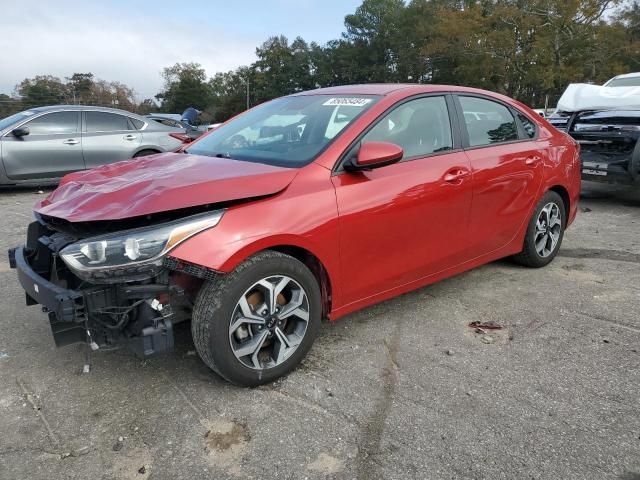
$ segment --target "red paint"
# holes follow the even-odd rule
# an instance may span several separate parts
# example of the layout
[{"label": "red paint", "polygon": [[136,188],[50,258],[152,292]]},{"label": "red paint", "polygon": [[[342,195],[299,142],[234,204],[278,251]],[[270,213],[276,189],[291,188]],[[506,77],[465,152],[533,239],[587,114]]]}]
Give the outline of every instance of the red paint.
[{"label": "red paint", "polygon": [[[251,197],[262,198],[230,207],[218,226],[188,239],[169,254],[174,257],[226,273],[253,254],[267,248],[295,246],[316,255],[330,278],[331,319],[521,250],[529,217],[542,195],[551,188],[562,189],[570,198],[569,224],[575,218],[580,190],[580,165],[575,142],[525,106],[506,97],[474,89],[447,86],[367,85],[330,88],[304,94],[376,94],[385,96],[355,121],[310,165],[294,170],[224,159],[175,154],[164,154],[66,176],[61,186],[36,208],[39,212],[73,221],[121,218],[190,206]],[[459,149],[357,172],[332,172],[335,165],[352,143],[384,111],[411,96],[436,92],[473,93],[495,98],[523,112],[538,126],[538,139],[472,149]]]},{"label": "red paint", "polygon": [[36,205],[35,210],[41,214],[65,219],[71,222],[122,219],[159,212],[245,198],[256,197],[277,193],[286,187],[297,174],[298,170],[221,158],[171,153],[164,153],[107,165],[90,170],[70,174],[64,177],[57,189]]}]

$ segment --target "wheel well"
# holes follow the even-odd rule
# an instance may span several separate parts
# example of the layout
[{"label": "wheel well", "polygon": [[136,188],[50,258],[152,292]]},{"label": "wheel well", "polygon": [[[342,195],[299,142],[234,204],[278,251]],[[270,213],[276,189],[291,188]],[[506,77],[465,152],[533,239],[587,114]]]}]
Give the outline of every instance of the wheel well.
[{"label": "wheel well", "polygon": [[137,156],[142,156],[139,154],[146,152],[154,152],[150,154],[162,153],[160,150],[152,148],[143,148],[135,153],[133,156],[134,159]]},{"label": "wheel well", "polygon": [[550,191],[553,191],[559,195],[562,199],[564,204],[565,210],[565,217],[569,217],[568,216],[571,210],[570,199],[568,191],[561,185],[557,185],[550,188]]},{"label": "wheel well", "polygon": [[269,247],[268,250],[277,251],[293,257],[305,264],[309,268],[316,278],[320,287],[323,304],[322,309],[323,318],[326,318],[331,310],[332,292],[330,279],[325,267],[319,259],[312,253],[304,248],[288,245],[281,245],[279,246]]}]

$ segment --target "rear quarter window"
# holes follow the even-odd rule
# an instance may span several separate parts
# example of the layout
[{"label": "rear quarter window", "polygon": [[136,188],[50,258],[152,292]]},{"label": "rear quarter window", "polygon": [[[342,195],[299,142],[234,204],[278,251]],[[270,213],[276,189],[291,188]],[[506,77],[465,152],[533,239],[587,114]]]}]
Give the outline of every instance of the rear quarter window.
[{"label": "rear quarter window", "polygon": [[518,113],[517,115],[520,122],[521,123],[526,136],[525,138],[531,139],[535,138],[537,129],[535,123],[522,113]]}]

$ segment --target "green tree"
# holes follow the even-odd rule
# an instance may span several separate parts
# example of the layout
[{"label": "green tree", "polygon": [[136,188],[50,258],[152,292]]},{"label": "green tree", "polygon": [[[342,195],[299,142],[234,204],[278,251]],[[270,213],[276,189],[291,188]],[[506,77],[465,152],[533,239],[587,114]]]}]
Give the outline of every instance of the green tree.
[{"label": "green tree", "polygon": [[156,99],[160,100],[162,110],[166,112],[181,112],[191,106],[201,110],[207,107],[212,101],[212,94],[210,86],[208,82],[205,70],[198,63],[176,63],[174,66],[165,68],[162,73],[165,83],[163,91],[156,95]]},{"label": "green tree", "polygon": [[30,79],[24,79],[21,83],[16,86],[15,91],[25,109],[37,106],[48,105],[63,103],[69,98],[69,90],[66,84],[62,82],[59,78],[49,75],[40,75]]},{"label": "green tree", "polygon": [[73,103],[84,104],[94,103],[92,97],[92,89],[94,85],[94,75],[91,73],[75,73],[70,77],[66,78],[67,82],[66,84],[72,99]]}]

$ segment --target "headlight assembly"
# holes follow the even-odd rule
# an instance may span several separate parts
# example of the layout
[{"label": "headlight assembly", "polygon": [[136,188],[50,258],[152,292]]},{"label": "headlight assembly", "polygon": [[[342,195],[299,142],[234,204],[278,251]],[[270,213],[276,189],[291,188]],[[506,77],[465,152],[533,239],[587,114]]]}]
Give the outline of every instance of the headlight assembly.
[{"label": "headlight assembly", "polygon": [[82,279],[102,283],[120,282],[124,276],[128,280],[141,280],[155,275],[161,267],[164,256],[181,242],[198,233],[217,225],[223,214],[224,210],[218,210],[155,226],[129,230],[83,240],[66,246],[60,253],[61,258],[74,273]]}]

